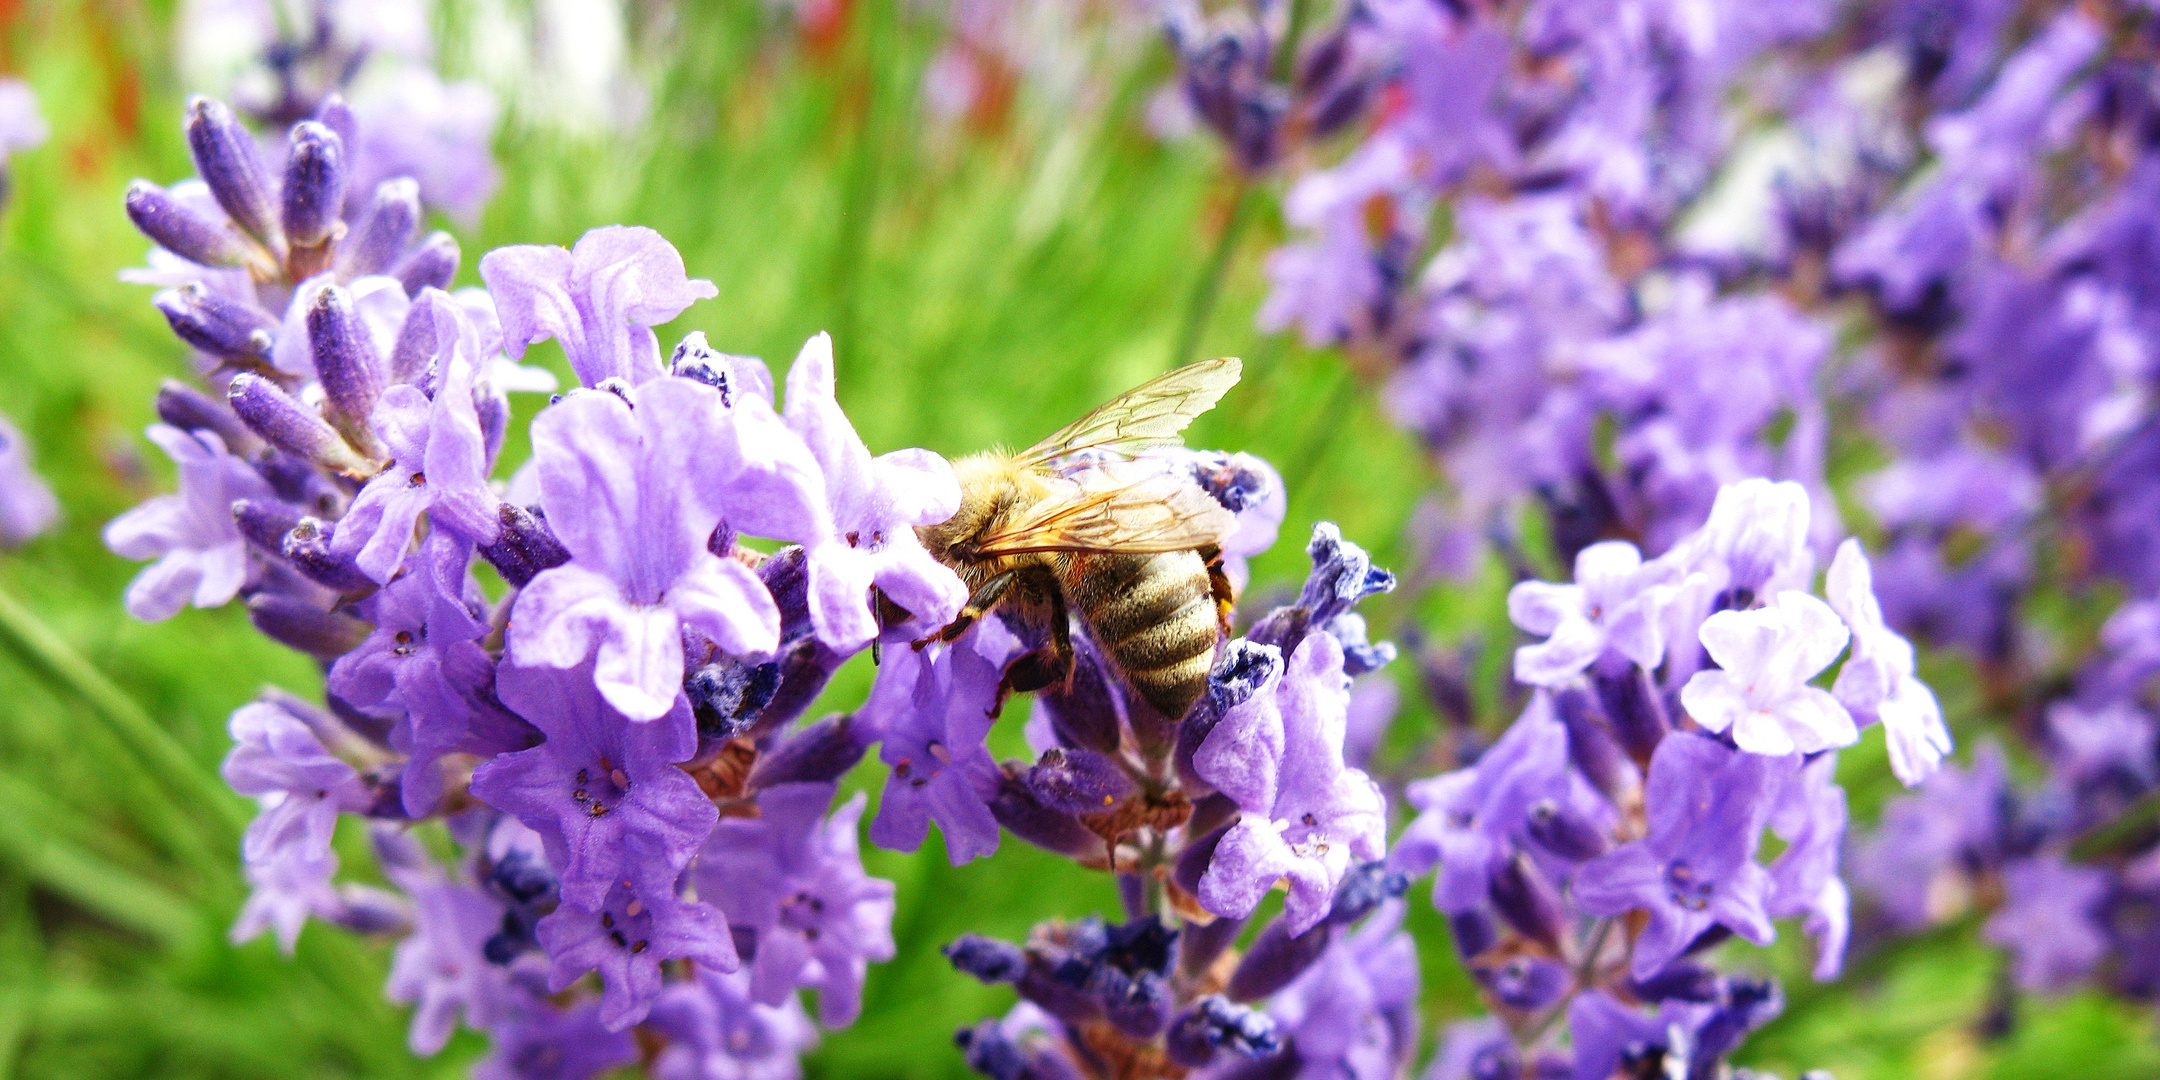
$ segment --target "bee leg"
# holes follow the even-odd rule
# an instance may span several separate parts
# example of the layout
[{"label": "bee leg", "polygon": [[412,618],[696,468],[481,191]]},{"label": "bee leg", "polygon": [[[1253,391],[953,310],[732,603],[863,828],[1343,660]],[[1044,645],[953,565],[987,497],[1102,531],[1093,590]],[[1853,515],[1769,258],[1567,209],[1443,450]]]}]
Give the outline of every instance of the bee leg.
[{"label": "bee leg", "polygon": [[1052,589],[1048,591],[1052,606],[1052,639],[1050,647],[1055,651],[1057,661],[1063,673],[1061,692],[1068,694],[1072,692],[1077,666],[1074,659],[1070,620],[1062,589]]},{"label": "bee leg", "polygon": [[912,642],[912,648],[919,651],[934,641],[951,642],[963,634],[992,608],[1011,585],[1016,575],[1015,571],[1006,571],[991,578],[976,590],[965,605],[952,621],[936,633]]},{"label": "bee leg", "polygon": [[1231,637],[1233,628],[1232,615],[1235,598],[1235,588],[1225,572],[1220,554],[1215,552],[1206,564],[1211,594],[1217,608],[1219,629],[1225,638]]}]

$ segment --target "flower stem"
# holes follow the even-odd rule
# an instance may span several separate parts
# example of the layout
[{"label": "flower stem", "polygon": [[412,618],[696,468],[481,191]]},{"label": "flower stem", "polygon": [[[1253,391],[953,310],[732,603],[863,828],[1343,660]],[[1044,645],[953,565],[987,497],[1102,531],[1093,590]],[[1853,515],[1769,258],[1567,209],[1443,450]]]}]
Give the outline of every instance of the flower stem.
[{"label": "flower stem", "polygon": [[15,653],[25,665],[55,686],[82,700],[140,760],[140,765],[192,811],[192,818],[207,815],[235,834],[246,824],[246,816],[230,791],[202,768],[169,732],[15,598],[0,589],[0,642]]},{"label": "flower stem", "polygon": [[1238,242],[1252,215],[1253,185],[1251,178],[1240,171],[1230,212],[1204,270],[1190,297],[1172,358],[1176,367],[1192,362],[1220,291]]}]

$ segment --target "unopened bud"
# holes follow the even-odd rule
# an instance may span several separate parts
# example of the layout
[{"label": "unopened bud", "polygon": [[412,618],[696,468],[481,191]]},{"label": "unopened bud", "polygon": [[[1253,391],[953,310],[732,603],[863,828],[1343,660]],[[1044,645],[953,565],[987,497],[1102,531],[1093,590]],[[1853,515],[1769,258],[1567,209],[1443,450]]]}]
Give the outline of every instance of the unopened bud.
[{"label": "unopened bud", "polygon": [[164,189],[146,180],[135,180],[125,195],[125,209],[132,223],[153,242],[184,259],[205,266],[238,268],[256,260],[256,251],[250,243],[220,223],[204,216],[175,199]]},{"label": "unopened bud", "polygon": [[247,604],[250,619],[259,632],[282,644],[325,661],[332,660],[353,650],[365,641],[371,629],[368,624],[341,613],[326,611],[304,599],[278,592],[265,592],[250,598]]},{"label": "unopened bud", "polygon": [[167,378],[161,382],[155,401],[155,409],[161,421],[184,431],[210,431],[218,435],[232,453],[245,456],[260,447],[260,442],[240,421],[225,402],[181,381]]},{"label": "unopened bud", "polygon": [[325,396],[327,417],[354,447],[379,458],[384,456],[368,420],[383,390],[383,365],[366,328],[353,305],[351,294],[341,286],[324,286],[307,312],[306,323],[313,362]]},{"label": "unopened bud", "polygon": [[390,274],[400,281],[408,295],[416,295],[424,288],[447,289],[455,277],[461,258],[461,249],[455,238],[446,232],[439,231],[431,234],[390,269]]},{"label": "unopened bud", "polygon": [[305,515],[276,499],[241,499],[232,503],[231,512],[238,530],[247,540],[266,552],[282,555],[286,535],[298,524]]},{"label": "unopened bud", "polygon": [[1272,995],[1305,971],[1319,958],[1333,938],[1333,926],[1325,921],[1302,934],[1291,935],[1286,920],[1278,918],[1261,931],[1232,974],[1226,993],[1231,1000],[1243,1003],[1258,1001]]},{"label": "unopened bud", "polygon": [[1609,840],[1605,832],[1583,816],[1549,798],[1533,804],[1529,812],[1527,831],[1530,838],[1557,856],[1575,862],[1586,861],[1604,853],[1609,848]]},{"label": "unopened bud", "polygon": [[387,272],[405,253],[419,227],[421,212],[417,182],[401,177],[380,182],[359,222],[340,245],[338,264],[346,278]]},{"label": "unopened bud", "polygon": [[340,592],[353,592],[371,588],[374,584],[350,557],[341,557],[331,551],[336,524],[312,517],[303,517],[286,534],[280,548],[281,554],[297,569],[317,583]]},{"label": "unopened bud", "polygon": [[478,551],[511,586],[521,588],[540,572],[569,561],[569,553],[548,527],[543,517],[505,501],[498,509],[499,533],[493,541],[479,546]]},{"label": "unopened bud", "polygon": [[338,132],[323,124],[311,120],[296,124],[290,133],[289,154],[282,193],[281,223],[288,241],[296,247],[315,247],[330,239],[340,220],[347,180],[346,151]]},{"label": "unopened bud", "polygon": [[363,475],[371,471],[370,463],[359,457],[329,424],[316,413],[265,378],[249,373],[237,374],[228,386],[228,401],[242,421],[264,441],[297,457],[349,474]]},{"label": "unopened bud", "polygon": [[263,166],[255,139],[224,103],[200,95],[190,102],[184,130],[198,175],[235,224],[275,253],[282,250],[272,183]]},{"label": "unopened bud", "polygon": [[1519,851],[1496,867],[1489,883],[1489,893],[1496,911],[1516,931],[1558,953],[1562,951],[1562,940],[1565,933],[1565,919],[1559,895],[1549,880],[1527,856]]},{"label": "unopened bud", "polygon": [[164,315],[175,334],[190,345],[224,362],[251,365],[263,364],[271,353],[278,324],[263,310],[210,292],[197,282],[164,290],[153,296],[152,304]]}]

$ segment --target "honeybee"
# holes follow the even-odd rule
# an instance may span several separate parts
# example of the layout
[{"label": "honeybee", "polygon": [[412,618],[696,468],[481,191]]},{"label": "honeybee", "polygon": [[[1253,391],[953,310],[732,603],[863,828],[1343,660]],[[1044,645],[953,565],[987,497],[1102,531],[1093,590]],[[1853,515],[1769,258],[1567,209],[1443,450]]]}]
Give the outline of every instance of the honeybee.
[{"label": "honeybee", "polygon": [[1144,701],[1170,719],[1180,719],[1204,690],[1219,642],[1227,632],[1233,589],[1220,564],[1220,543],[1234,525],[1234,515],[1188,477],[1136,459],[1147,450],[1180,445],[1179,433],[1237,382],[1242,368],[1237,358],[1217,358],[1178,368],[1127,392],[1019,454],[985,451],[954,463],[963,498],[957,512],[945,522],[916,529],[926,550],[957,573],[971,590],[970,600],[951,624],[914,646],[955,639],[983,616],[999,611],[1037,647],[1007,665],[1000,692],[1037,690],[1069,678],[1074,665],[1070,620],[1076,615],[1093,643]]}]

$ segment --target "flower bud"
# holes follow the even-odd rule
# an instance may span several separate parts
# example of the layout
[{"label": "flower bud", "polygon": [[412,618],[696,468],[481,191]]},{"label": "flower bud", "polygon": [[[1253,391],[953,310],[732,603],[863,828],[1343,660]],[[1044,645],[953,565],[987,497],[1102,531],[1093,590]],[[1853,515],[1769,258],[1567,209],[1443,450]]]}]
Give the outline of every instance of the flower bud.
[{"label": "flower bud", "polygon": [[1026,952],[1020,946],[970,933],[963,935],[943,948],[941,952],[956,969],[985,983],[1016,983],[1027,973],[1029,962]]},{"label": "flower bud", "polygon": [[261,365],[270,354],[278,324],[263,310],[212,293],[198,283],[193,283],[161,291],[153,297],[152,304],[166,317],[173,332],[186,343],[224,362],[251,365]]},{"label": "flower bud", "polygon": [[1409,879],[1405,874],[1389,870],[1384,862],[1376,861],[1354,867],[1345,875],[1334,896],[1326,921],[1337,926],[1347,926],[1361,918],[1379,905],[1402,895],[1408,889]]},{"label": "flower bud", "polygon": [[1220,1049],[1246,1058],[1261,1058],[1276,1054],[1282,1047],[1274,1019],[1266,1013],[1235,1003],[1219,995],[1209,995],[1196,1002],[1180,1015],[1168,1038],[1168,1049],[1173,1060],[1189,1068],[1199,1068],[1211,1062]]},{"label": "flower bud", "polygon": [[338,264],[344,278],[384,273],[404,255],[422,219],[417,182],[401,177],[384,181],[377,186],[368,208],[340,246]]},{"label": "flower bud", "polygon": [[1071,678],[1062,684],[1054,682],[1037,693],[1037,704],[1049,721],[1053,733],[1061,744],[1078,749],[1112,753],[1119,747],[1121,726],[1111,681],[1092,649],[1075,648]]},{"label": "flower bud", "polygon": [[1107,966],[1099,968],[1104,1011],[1113,1027],[1129,1038],[1144,1041],[1152,1039],[1169,1024],[1173,1003],[1170,987],[1160,975],[1147,970],[1128,978]]},{"label": "flower bud", "polygon": [[1013,766],[1008,766],[987,806],[1001,826],[1021,839],[1042,848],[1080,860],[1101,860],[1107,852],[1106,842],[1071,814],[1043,805],[1036,797],[1025,780],[1014,773]]},{"label": "flower bud", "polygon": [[1188,978],[1195,978],[1205,973],[1228,948],[1235,943],[1245,924],[1244,918],[1218,917],[1207,924],[1188,923],[1180,931],[1178,950],[1178,962],[1181,973]]},{"label": "flower bud", "polygon": [[266,552],[282,555],[285,537],[302,519],[303,515],[293,508],[277,500],[261,500],[241,499],[232,503],[231,510],[237,528],[247,540]]},{"label": "flower bud", "polygon": [[1207,692],[1186,715],[1179,727],[1174,759],[1182,785],[1190,792],[1205,793],[1213,789],[1193,771],[1192,757],[1222,716],[1278,680],[1284,668],[1283,651],[1274,645],[1237,638],[1221,648],[1208,678]]},{"label": "flower bud", "polygon": [[412,926],[411,902],[399,894],[371,886],[344,884],[337,888],[339,902],[335,909],[325,913],[323,917],[334,925],[359,934],[389,936],[410,933]]},{"label": "flower bud", "polygon": [[1556,713],[1567,729],[1569,754],[1572,761],[1597,788],[1616,804],[1624,804],[1626,795],[1639,784],[1639,774],[1616,739],[1596,696],[1579,684],[1556,692],[1553,698]]},{"label": "flower bud", "polygon": [[724,405],[731,407],[744,392],[761,398],[770,403],[773,397],[772,374],[759,358],[722,353],[712,348],[703,331],[692,331],[681,340],[671,355],[669,372],[678,377],[689,378],[711,386],[720,391]]},{"label": "flower bud", "polygon": [[1660,692],[1638,668],[1629,663],[1616,675],[1595,671],[1593,681],[1602,707],[1622,747],[1638,761],[1647,761],[1657,745],[1672,728],[1667,709]]},{"label": "flower bud", "polygon": [[185,431],[209,431],[215,433],[235,455],[247,455],[259,448],[261,443],[239,420],[225,402],[181,381],[167,378],[161,382],[155,401],[155,409],[161,421]]},{"label": "flower bud", "polygon": [[1052,748],[1044,752],[1038,763],[1027,771],[1025,780],[1031,792],[1042,805],[1074,815],[1106,812],[1122,802],[1136,790],[1132,781],[1111,758],[1089,751]]},{"label": "flower bud", "polygon": [[457,305],[454,298],[439,289],[427,288],[413,293],[411,306],[392,349],[387,368],[388,382],[393,385],[421,385],[431,364],[455,343],[453,336],[457,329]]},{"label": "flower bud", "polygon": [[190,101],[184,130],[197,173],[235,224],[277,254],[281,249],[272,184],[263,166],[254,137],[222,102],[199,96]]},{"label": "flower bud", "polygon": [[132,223],[153,242],[184,259],[204,266],[221,267],[238,267],[261,261],[255,249],[247,242],[220,223],[207,218],[173,198],[166,190],[146,180],[135,180],[129,187],[125,197],[125,209]]},{"label": "flower bud", "polygon": [[862,723],[850,714],[837,714],[820,720],[785,737],[760,755],[746,783],[747,788],[754,791],[789,782],[837,780],[861,760],[875,735],[871,725]]},{"label": "flower bud", "polygon": [[486,473],[492,473],[504,444],[511,417],[510,405],[506,395],[499,392],[482,392],[475,395],[475,413],[481,431]]},{"label": "flower bud", "polygon": [[521,588],[540,572],[569,562],[569,554],[538,514],[506,502],[498,507],[499,533],[493,541],[479,546],[478,551],[511,586]]},{"label": "flower bud", "polygon": [[281,222],[288,241],[296,247],[315,247],[330,239],[340,221],[347,180],[346,150],[338,133],[322,123],[307,120],[294,126],[290,134],[288,158],[282,192]]},{"label": "flower bud", "polygon": [[267,443],[301,458],[335,470],[361,476],[371,471],[371,464],[360,458],[321,417],[268,380],[250,373],[235,375],[228,388],[228,401],[245,424]]},{"label": "flower bud", "polygon": [[1602,854],[1609,848],[1607,833],[1584,817],[1548,798],[1533,804],[1529,812],[1527,831],[1530,838],[1555,855],[1573,862],[1583,862]]},{"label": "flower bud", "polygon": [[964,1061],[970,1069],[990,1080],[1030,1080],[1028,1058],[1020,1046],[1001,1031],[997,1019],[988,1019],[970,1027],[961,1028],[955,1035],[955,1043],[963,1052]]},{"label": "flower bud", "polygon": [[347,148],[356,147],[358,135],[357,121],[350,107],[341,94],[333,92],[324,98],[317,110],[313,119],[333,131]]},{"label": "flower bud", "polygon": [[1734,976],[1726,980],[1723,1004],[1697,1029],[1691,1060],[1715,1063],[1736,1049],[1746,1034],[1779,1015],[1785,1007],[1781,989],[1775,980]]},{"label": "flower bud", "polygon": [[312,517],[302,517],[284,537],[279,551],[293,566],[315,582],[339,592],[353,592],[371,589],[374,584],[358,567],[352,558],[336,556],[331,550],[336,524]]},{"label": "flower bud", "polygon": [[249,618],[258,631],[275,641],[324,661],[332,660],[351,651],[365,641],[371,629],[369,625],[342,613],[327,611],[304,599],[280,592],[264,592],[251,597],[247,603]]},{"label": "flower bud", "polygon": [[447,289],[455,277],[461,258],[461,250],[455,238],[446,232],[437,231],[431,234],[393,266],[389,273],[400,281],[408,295],[416,295],[424,288]]},{"label": "flower bud", "polygon": [[1695,1003],[1710,1003],[1716,1000],[1721,989],[1718,972],[1709,967],[1684,961],[1675,961],[1648,979],[1629,981],[1628,988],[1633,995],[1647,1002],[1674,1000]]},{"label": "flower bud", "polygon": [[1266,998],[1287,985],[1318,959],[1332,940],[1334,927],[1325,921],[1302,934],[1290,935],[1287,922],[1279,918],[1261,931],[1232,974],[1225,993],[1234,1002],[1249,1003]]},{"label": "flower bud", "polygon": [[684,689],[693,707],[700,739],[727,740],[748,729],[772,697],[780,682],[780,665],[776,663],[753,664],[736,658],[723,656],[717,661],[698,667],[685,678]]},{"label": "flower bud", "polygon": [[1473,968],[1473,975],[1478,983],[1499,1002],[1511,1008],[1526,1011],[1540,1010],[1556,1001],[1567,990],[1570,976],[1566,966],[1548,959],[1519,955],[1508,958],[1500,964]]},{"label": "flower bud", "polygon": [[378,459],[385,455],[369,424],[370,415],[383,390],[383,364],[347,290],[334,284],[321,289],[306,315],[307,329],[314,367],[324,391],[327,417],[354,447]]},{"label": "flower bud", "polygon": [[1547,878],[1527,856],[1518,851],[1495,869],[1489,883],[1489,893],[1496,911],[1516,931],[1558,953],[1563,951],[1562,942],[1565,932],[1565,918],[1558,893]]},{"label": "flower bud", "polygon": [[1488,913],[1480,907],[1448,916],[1450,932],[1459,955],[1466,963],[1497,945],[1499,941],[1498,927]]}]

